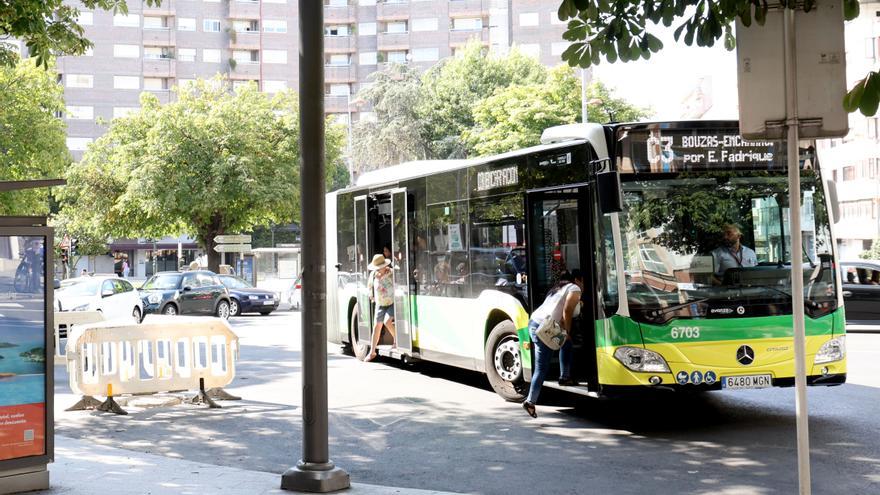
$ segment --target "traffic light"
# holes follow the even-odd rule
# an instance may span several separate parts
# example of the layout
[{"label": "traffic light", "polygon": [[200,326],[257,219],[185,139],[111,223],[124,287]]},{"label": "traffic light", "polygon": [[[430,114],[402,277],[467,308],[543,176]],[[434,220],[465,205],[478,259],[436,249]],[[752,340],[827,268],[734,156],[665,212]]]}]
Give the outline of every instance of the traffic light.
[{"label": "traffic light", "polygon": [[77,254],[77,248],[78,240],[74,238],[70,238],[70,249],[69,251],[71,256],[76,256]]}]

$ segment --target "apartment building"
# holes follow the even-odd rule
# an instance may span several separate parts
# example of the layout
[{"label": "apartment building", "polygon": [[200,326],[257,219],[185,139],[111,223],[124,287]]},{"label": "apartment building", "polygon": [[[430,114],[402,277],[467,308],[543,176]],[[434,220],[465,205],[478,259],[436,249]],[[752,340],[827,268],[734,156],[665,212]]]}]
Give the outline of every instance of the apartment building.
[{"label": "apartment building", "polygon": [[[824,174],[835,182],[840,206],[840,218],[835,228],[841,260],[856,259],[861,252],[870,248],[873,240],[880,238],[880,115],[866,117],[857,112],[850,115],[849,125],[850,131],[846,138],[820,141],[818,145],[820,161]],[[851,87],[868,72],[880,70],[880,1],[861,1],[860,17],[846,24],[847,74],[847,86]]]},{"label": "apartment building", "polygon": [[[83,56],[58,59],[59,82],[65,87],[68,146],[75,159],[79,159],[90,142],[104,133],[108,121],[138,110],[140,92],[149,91],[165,103],[173,97],[172,88],[200,78],[209,78],[218,73],[226,75],[234,86],[252,81],[263,91],[270,93],[298,86],[298,16],[296,0],[163,0],[160,7],[149,7],[142,2],[129,0],[128,15],[83,9],[80,21],[95,48]],[[548,66],[557,65],[568,44],[561,38],[566,26],[556,18],[557,0],[325,0],[325,55],[326,111],[344,122],[370,110],[353,104],[350,96],[370,83],[370,75],[389,63],[407,63],[424,70],[475,38],[497,53],[505,53],[513,44]]]}]

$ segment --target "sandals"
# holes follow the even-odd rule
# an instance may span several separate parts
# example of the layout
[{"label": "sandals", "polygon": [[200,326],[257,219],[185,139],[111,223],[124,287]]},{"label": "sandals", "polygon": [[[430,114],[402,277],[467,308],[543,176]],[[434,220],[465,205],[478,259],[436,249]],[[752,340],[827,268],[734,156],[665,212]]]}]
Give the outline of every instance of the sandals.
[{"label": "sandals", "polygon": [[522,404],[523,409],[533,418],[537,418],[537,416],[536,409],[534,404],[527,401],[524,401]]}]

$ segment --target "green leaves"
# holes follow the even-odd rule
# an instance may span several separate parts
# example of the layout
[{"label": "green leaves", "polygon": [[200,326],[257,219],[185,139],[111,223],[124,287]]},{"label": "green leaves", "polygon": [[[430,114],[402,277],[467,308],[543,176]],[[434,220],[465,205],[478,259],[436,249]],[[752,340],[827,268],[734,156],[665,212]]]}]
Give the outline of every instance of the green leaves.
[{"label": "green leaves", "polygon": [[860,7],[859,0],[843,0],[844,14],[845,20],[849,21],[854,19],[858,17],[860,12]]},{"label": "green leaves", "polygon": [[871,72],[863,79],[857,82],[854,86],[845,96],[843,100],[843,106],[849,112],[854,112],[858,109],[864,116],[874,116],[877,112],[880,101],[880,73],[876,72]]}]

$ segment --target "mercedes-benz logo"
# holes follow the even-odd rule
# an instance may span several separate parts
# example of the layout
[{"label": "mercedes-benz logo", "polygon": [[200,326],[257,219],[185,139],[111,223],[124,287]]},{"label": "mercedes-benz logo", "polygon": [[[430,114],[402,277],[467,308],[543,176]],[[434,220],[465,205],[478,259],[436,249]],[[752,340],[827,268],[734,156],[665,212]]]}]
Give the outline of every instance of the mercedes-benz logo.
[{"label": "mercedes-benz logo", "polygon": [[736,353],[736,359],[740,364],[745,365],[750,365],[754,360],[755,355],[753,349],[746,345],[742,345],[744,346],[739,347]]}]

